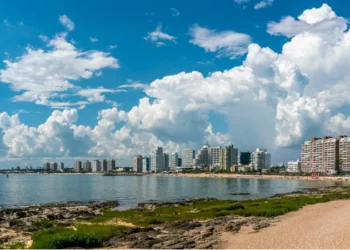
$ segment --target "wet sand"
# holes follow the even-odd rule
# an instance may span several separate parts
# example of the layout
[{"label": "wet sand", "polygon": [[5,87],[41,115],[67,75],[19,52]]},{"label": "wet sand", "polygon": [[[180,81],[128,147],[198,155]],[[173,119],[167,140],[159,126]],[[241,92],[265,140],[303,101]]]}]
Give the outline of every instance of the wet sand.
[{"label": "wet sand", "polygon": [[308,206],[307,206],[298,211],[289,213],[285,215],[278,217],[278,221],[269,227],[263,229],[257,233],[253,233],[249,227],[242,228],[239,233],[234,234],[230,233],[224,233],[221,238],[222,243],[218,248],[235,249],[308,249],[314,248],[319,249],[350,249],[350,200],[340,200]]}]

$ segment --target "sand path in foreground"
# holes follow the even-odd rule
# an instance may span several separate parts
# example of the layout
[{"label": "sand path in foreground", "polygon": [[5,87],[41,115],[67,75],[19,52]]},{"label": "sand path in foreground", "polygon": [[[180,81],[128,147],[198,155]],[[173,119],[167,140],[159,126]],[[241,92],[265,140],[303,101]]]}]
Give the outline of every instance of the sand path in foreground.
[{"label": "sand path in foreground", "polygon": [[238,234],[226,233],[221,237],[222,243],[220,248],[243,249],[249,248],[258,249],[303,249],[308,248],[339,249],[350,248],[350,200],[341,200],[307,206],[296,212],[292,212],[279,217],[279,221],[267,228],[261,230],[260,232],[254,233],[248,228],[242,228]]}]

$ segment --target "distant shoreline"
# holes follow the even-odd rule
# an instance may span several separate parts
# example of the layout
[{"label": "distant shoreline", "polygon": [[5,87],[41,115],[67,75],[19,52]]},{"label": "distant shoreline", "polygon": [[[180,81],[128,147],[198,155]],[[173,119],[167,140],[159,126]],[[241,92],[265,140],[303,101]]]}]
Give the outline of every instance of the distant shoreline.
[{"label": "distant shoreline", "polygon": [[[110,176],[160,176],[179,177],[202,178],[226,178],[249,179],[270,179],[293,180],[301,180],[324,181],[332,181],[345,182],[350,181],[350,176],[319,176],[315,179],[310,176],[301,176],[267,175],[256,175],[248,174],[226,173],[175,173],[171,174],[155,173],[132,173],[122,172]],[[98,173],[100,172],[94,173],[30,173],[22,172],[20,173],[9,173],[9,175],[22,175],[20,174],[27,175],[82,175],[93,176],[97,175],[102,176],[106,173]],[[4,175],[7,173],[0,173]]]}]

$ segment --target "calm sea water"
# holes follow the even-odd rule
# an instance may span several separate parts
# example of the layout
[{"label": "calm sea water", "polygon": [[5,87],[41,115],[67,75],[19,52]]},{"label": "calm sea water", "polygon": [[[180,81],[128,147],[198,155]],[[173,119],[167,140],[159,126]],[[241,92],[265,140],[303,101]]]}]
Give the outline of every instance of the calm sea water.
[{"label": "calm sea water", "polygon": [[[139,202],[154,201],[159,202],[176,201],[193,198],[208,197],[224,199],[233,199],[238,200],[255,198],[268,197],[278,193],[283,193],[301,190],[303,188],[308,188],[335,185],[343,185],[340,183],[313,181],[288,180],[250,179],[206,178],[199,178],[155,176],[118,176],[116,177],[84,175],[12,175],[8,178],[4,175],[0,175],[0,207],[19,206],[36,204],[59,203],[70,201],[94,201],[117,200],[121,203],[120,209],[135,207]],[[234,196],[231,194],[240,192],[249,192],[249,196]]]}]

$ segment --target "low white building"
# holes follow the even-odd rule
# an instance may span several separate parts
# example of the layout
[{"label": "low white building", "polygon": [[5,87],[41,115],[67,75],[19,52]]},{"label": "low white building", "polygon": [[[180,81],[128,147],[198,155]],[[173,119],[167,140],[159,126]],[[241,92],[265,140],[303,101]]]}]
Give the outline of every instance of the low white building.
[{"label": "low white building", "polygon": [[298,161],[289,161],[288,164],[286,171],[290,173],[299,173],[301,170],[301,161],[297,160]]}]

